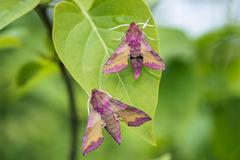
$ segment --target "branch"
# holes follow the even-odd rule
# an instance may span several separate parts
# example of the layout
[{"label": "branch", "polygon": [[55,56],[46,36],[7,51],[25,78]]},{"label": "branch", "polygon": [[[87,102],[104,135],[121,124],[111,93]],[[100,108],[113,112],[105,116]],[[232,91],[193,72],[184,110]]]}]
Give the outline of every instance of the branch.
[{"label": "branch", "polygon": [[[71,80],[68,74],[66,69],[61,61],[59,59],[59,66],[67,88],[69,99],[70,115],[71,133],[71,141],[70,158],[68,159],[72,160],[76,160],[77,143],[78,127],[78,121],[79,119],[77,114],[75,102],[74,97],[73,86],[72,88]],[[45,6],[39,5],[37,6],[37,10],[41,13],[39,14],[46,26],[48,30],[49,34],[49,35],[52,39],[52,24],[47,14],[47,9]],[[56,53],[56,51],[54,51],[56,56],[58,57]]]}]

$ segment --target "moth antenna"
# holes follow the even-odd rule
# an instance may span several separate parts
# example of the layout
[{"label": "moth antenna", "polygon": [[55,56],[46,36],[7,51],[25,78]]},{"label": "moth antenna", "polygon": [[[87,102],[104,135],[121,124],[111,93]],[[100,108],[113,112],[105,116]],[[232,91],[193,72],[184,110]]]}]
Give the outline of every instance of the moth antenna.
[{"label": "moth antenna", "polygon": [[160,39],[154,39],[148,36],[143,32],[144,35],[149,39],[154,41],[158,41]]},{"label": "moth antenna", "polygon": [[150,16],[143,26],[142,29],[143,30],[147,25],[147,24],[151,18],[153,16]]},{"label": "moth antenna", "polygon": [[125,37],[125,32],[119,39],[113,39],[113,41],[119,41],[119,40],[123,39],[124,35]]},{"label": "moth antenna", "polygon": [[109,30],[113,30],[118,28],[121,27],[125,26],[129,26],[129,24],[124,24],[111,28],[109,28]]},{"label": "moth antenna", "polygon": [[[146,26],[153,27],[154,27],[154,25],[146,24]],[[146,23],[137,23],[137,25],[141,24],[144,25]]]},{"label": "moth antenna", "polygon": [[87,93],[88,97],[90,97],[89,93],[83,88],[82,89]]},{"label": "moth antenna", "polygon": [[90,96],[89,96],[87,104],[88,114],[89,116],[90,111],[89,106],[90,100]]},{"label": "moth antenna", "polygon": [[98,85],[100,91],[101,90],[100,83],[98,81]]},{"label": "moth antenna", "polygon": [[91,97],[87,91],[83,88],[82,89],[87,93],[88,97],[88,101],[87,104],[88,114],[88,116],[90,111],[89,108],[90,97]]}]

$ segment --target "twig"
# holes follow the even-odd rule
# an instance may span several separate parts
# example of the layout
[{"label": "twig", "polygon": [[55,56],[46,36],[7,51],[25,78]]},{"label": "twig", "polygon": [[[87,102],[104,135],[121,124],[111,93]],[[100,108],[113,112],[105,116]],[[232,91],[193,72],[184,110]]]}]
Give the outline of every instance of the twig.
[{"label": "twig", "polygon": [[[74,97],[73,87],[72,86],[71,81],[66,69],[61,61],[59,59],[59,66],[66,85],[69,97],[70,116],[71,132],[71,141],[70,158],[68,159],[72,160],[76,160],[77,142],[78,127],[79,119],[77,114],[75,102]],[[47,14],[47,9],[45,6],[39,5],[36,7],[41,14],[40,15],[44,23],[45,23],[49,33],[49,35],[52,39],[52,24]],[[56,51],[55,50],[55,55],[58,57],[56,53]]]},{"label": "twig", "polygon": [[60,69],[61,67],[61,72],[64,78],[67,88],[69,96],[70,106],[70,114],[71,120],[70,118],[72,136],[71,139],[70,159],[71,160],[75,160],[76,158],[77,144],[77,140],[78,126],[79,120],[76,109],[76,105],[75,105],[73,89],[71,84],[70,77],[69,77],[67,72],[66,69],[61,61],[59,61]]}]

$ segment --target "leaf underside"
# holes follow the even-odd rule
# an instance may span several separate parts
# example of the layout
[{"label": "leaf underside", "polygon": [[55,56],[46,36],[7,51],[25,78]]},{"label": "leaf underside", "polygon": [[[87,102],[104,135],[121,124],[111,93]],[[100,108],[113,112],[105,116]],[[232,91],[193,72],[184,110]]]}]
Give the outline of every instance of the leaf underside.
[{"label": "leaf underside", "polygon": [[[144,22],[152,15],[144,1],[140,0],[120,0],[96,0],[86,1],[74,0],[74,3],[70,2],[62,2],[57,5],[54,11],[54,18],[53,39],[56,50],[59,57],[76,81],[85,89],[90,93],[93,88],[98,88],[98,82],[100,85],[102,90],[106,91],[113,97],[117,99],[121,99],[122,102],[140,109],[147,113],[153,120],[158,99],[158,91],[161,74],[161,70],[151,70],[145,67],[141,71],[139,79],[135,81],[133,70],[130,63],[127,68],[120,72],[108,74],[103,74],[102,69],[107,60],[114,52],[120,43],[112,40],[117,39],[123,35],[127,29],[127,27],[122,27],[112,31],[108,29],[123,24],[129,24],[132,22]],[[153,133],[153,121],[150,121],[139,127],[128,127],[128,128],[151,144],[156,145]],[[147,35],[157,40],[158,38],[156,27],[148,27],[143,30]],[[148,40],[153,49],[157,52],[159,52],[159,42]],[[155,24],[152,18],[148,24]]]}]

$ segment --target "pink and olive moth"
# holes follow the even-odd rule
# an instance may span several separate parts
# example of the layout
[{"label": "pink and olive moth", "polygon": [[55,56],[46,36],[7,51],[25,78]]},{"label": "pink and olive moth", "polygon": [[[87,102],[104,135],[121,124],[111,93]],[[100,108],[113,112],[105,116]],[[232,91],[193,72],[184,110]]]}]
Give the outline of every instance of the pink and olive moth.
[{"label": "pink and olive moth", "polygon": [[95,89],[93,89],[91,94],[90,101],[91,106],[86,129],[83,138],[82,147],[82,151],[84,156],[89,152],[93,150],[98,148],[104,139],[102,133],[102,128],[103,126],[106,130],[120,146],[121,143],[121,135],[119,122],[119,118],[123,119],[127,124],[128,126],[132,126],[136,127],[146,122],[152,120],[147,114],[142,111],[138,109],[125,104],[113,98],[106,92]]},{"label": "pink and olive moth", "polygon": [[151,69],[160,69],[165,70],[165,65],[163,61],[157,53],[152,49],[150,45],[147,41],[145,37],[147,35],[143,32],[143,28],[148,25],[147,22],[144,25],[142,29],[141,30],[137,24],[138,23],[132,22],[130,25],[125,34],[121,43],[117,49],[114,53],[108,60],[104,66],[103,69],[103,74],[118,72],[122,70],[128,66],[128,59],[130,56],[130,59],[134,73],[135,77],[135,79],[138,79],[143,65]]}]

